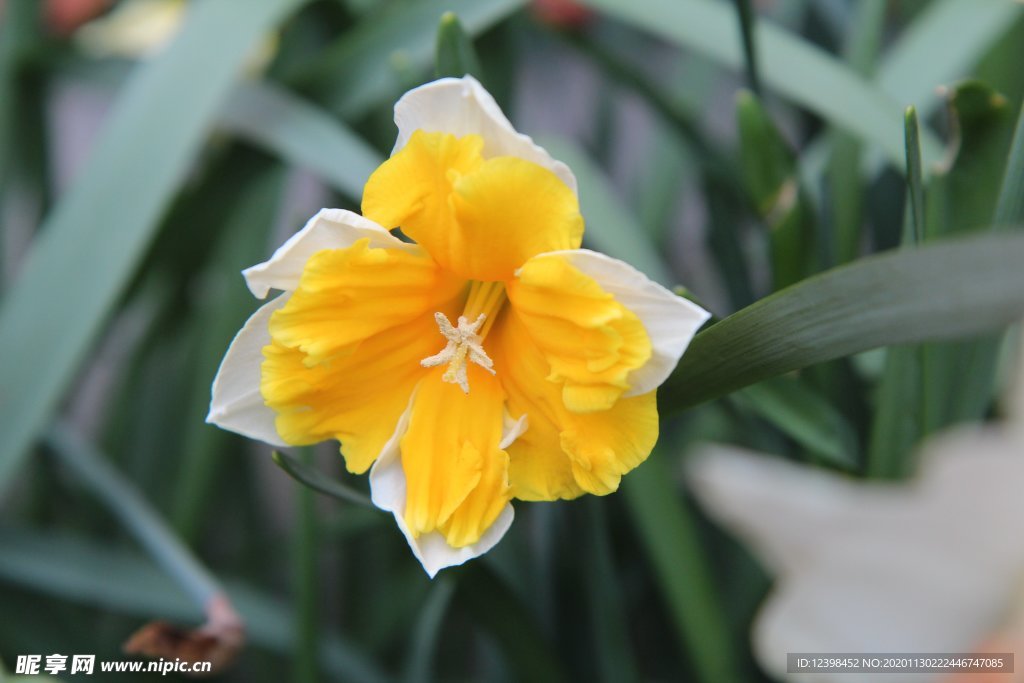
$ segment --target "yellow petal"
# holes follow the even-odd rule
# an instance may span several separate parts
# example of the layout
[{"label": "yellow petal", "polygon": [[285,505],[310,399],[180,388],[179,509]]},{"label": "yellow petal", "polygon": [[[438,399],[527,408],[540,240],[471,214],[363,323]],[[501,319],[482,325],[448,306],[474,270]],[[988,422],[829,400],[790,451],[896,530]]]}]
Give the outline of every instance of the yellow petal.
[{"label": "yellow petal", "polygon": [[264,350],[260,389],[266,404],[276,412],[275,426],[283,441],[294,445],[314,443],[331,438],[340,439],[347,467],[357,473],[366,470],[389,438],[418,381],[426,374],[419,361],[438,351],[438,335],[433,316],[437,310],[453,316],[460,308],[465,294],[465,284],[442,271],[423,251],[371,247],[365,238],[346,248],[319,251],[308,260],[297,288],[286,305],[274,313],[269,323],[271,342]]},{"label": "yellow petal", "polygon": [[271,335],[276,343],[303,351],[307,366],[352,352],[361,341],[418,316],[431,316],[464,289],[464,283],[441,270],[423,251],[369,247],[369,239],[363,238],[346,248],[321,250],[308,260],[297,288],[287,305],[273,315],[270,324]]},{"label": "yellow petal", "polygon": [[629,387],[629,373],[645,364],[651,358],[651,342],[640,319],[599,286],[597,282],[556,254],[526,262],[507,287],[509,301],[533,341],[550,366],[549,381],[562,384],[562,402],[568,410],[578,413],[607,411]]},{"label": "yellow petal", "polygon": [[490,334],[490,349],[499,378],[506,393],[508,410],[512,416],[528,415],[528,430],[507,448],[510,460],[509,477],[513,497],[524,500],[547,500],[575,498],[585,492],[603,495],[616,490],[621,476],[645,460],[656,442],[658,434],[658,417],[654,391],[641,396],[618,399],[610,409],[583,414],[570,411],[562,401],[562,384],[549,380],[550,366],[540,348],[533,340],[517,310],[509,309]]},{"label": "yellow petal", "polygon": [[413,403],[408,429],[401,441],[402,466],[406,476],[406,495],[405,522],[414,536],[439,530],[450,546],[459,548],[476,542],[495,521],[510,499],[508,483],[508,454],[499,447],[502,434],[504,395],[496,378],[473,365],[469,370],[471,393],[467,395],[458,386],[442,381],[443,368],[434,368],[418,387]]},{"label": "yellow petal", "polygon": [[477,134],[458,138],[450,134],[416,131],[406,145],[374,172],[365,187],[362,208],[366,217],[388,228],[398,227],[428,251],[439,264],[466,279],[482,281],[506,280],[529,258],[542,252],[578,248],[584,228],[575,193],[552,171],[530,161],[514,157],[482,158],[483,140]]},{"label": "yellow petal", "polygon": [[305,353],[274,341],[264,349],[261,390],[267,405],[277,413],[275,427],[284,441],[294,445],[312,444],[329,439],[339,439],[348,470],[361,474],[372,464],[393,432],[398,419],[407,406],[415,386],[427,374],[418,361],[437,350],[436,323],[428,316],[422,316],[409,323],[387,330],[363,341],[354,352],[326,363],[307,365]]}]

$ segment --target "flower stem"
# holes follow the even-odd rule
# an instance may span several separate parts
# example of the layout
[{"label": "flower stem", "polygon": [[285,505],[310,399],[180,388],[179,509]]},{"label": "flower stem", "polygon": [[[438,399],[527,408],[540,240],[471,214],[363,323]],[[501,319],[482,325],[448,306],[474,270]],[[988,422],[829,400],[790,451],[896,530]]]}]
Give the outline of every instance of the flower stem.
[{"label": "flower stem", "polygon": [[[315,683],[319,680],[318,661],[317,559],[318,534],[316,524],[314,490],[301,484],[297,489],[298,507],[296,545],[293,588],[297,607],[297,621],[293,680],[299,683]],[[300,450],[300,460],[307,467],[313,467],[314,451],[311,446]]]}]

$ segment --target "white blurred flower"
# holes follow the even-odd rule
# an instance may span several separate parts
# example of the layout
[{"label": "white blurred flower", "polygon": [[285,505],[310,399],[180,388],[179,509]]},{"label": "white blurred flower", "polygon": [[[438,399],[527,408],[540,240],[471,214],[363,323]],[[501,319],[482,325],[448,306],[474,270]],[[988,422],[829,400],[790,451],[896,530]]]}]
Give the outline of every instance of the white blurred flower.
[{"label": "white blurred flower", "polygon": [[185,3],[181,0],[132,0],[121,4],[108,15],[87,24],[79,30],[76,39],[83,49],[97,56],[113,56],[135,58],[150,56],[164,47],[179,32],[185,12]]},{"label": "white blurred flower", "polygon": [[[188,5],[184,0],[127,0],[117,5],[111,12],[82,26],[75,34],[76,44],[84,51],[96,57],[114,57],[132,59],[146,59],[159,53],[176,37],[183,27],[189,10]],[[255,46],[244,67],[244,72],[249,75],[261,73],[276,54],[278,41],[276,34],[268,34]]]},{"label": "white blurred flower", "polygon": [[[862,483],[774,458],[716,446],[695,460],[690,471],[690,486],[712,516],[745,540],[778,580],[757,617],[752,636],[756,658],[769,673],[786,679],[787,653],[951,653],[1013,651],[1024,637],[1024,371],[1008,400],[1008,418],[1003,425],[960,428],[931,440],[922,450],[919,477],[905,484]],[[863,678],[874,683],[953,679],[935,675],[873,674]],[[856,674],[788,674],[792,681],[854,681]],[[988,680],[984,675],[963,674],[956,682]],[[1021,678],[1001,675],[996,680],[1018,682]]]}]

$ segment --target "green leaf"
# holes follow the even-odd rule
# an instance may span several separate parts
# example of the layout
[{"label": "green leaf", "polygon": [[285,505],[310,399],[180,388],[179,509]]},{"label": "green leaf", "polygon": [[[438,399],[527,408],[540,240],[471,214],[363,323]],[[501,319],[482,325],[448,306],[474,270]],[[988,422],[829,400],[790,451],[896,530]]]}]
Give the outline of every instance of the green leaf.
[{"label": "green leaf", "polygon": [[525,602],[510,590],[507,584],[483,563],[475,563],[460,572],[456,600],[473,618],[478,625],[487,630],[504,652],[508,665],[515,674],[514,680],[529,681],[533,683],[555,683],[568,679],[555,652],[545,640],[533,614],[525,608]]},{"label": "green leaf", "polygon": [[[144,618],[199,623],[204,617],[176,584],[154,566],[136,554],[110,548],[109,541],[95,542],[82,537],[22,528],[0,527],[0,578],[16,585],[74,602],[98,606],[104,610]],[[226,581],[229,596],[247,625],[246,636],[252,644],[283,654],[290,654],[294,630],[292,614],[288,606],[244,583]],[[357,646],[330,632],[321,632],[321,663],[325,670],[341,680],[368,683],[383,683],[388,680]]]},{"label": "green leaf", "polygon": [[539,142],[556,158],[567,164],[576,176],[579,184],[581,209],[586,222],[585,241],[592,247],[629,263],[646,274],[650,278],[666,285],[674,284],[674,279],[647,234],[617,198],[617,193],[606,176],[579,147],[566,139],[550,136],[542,136]]},{"label": "green leaf", "polygon": [[619,579],[614,564],[605,502],[591,497],[581,512],[580,518],[584,525],[585,552],[584,559],[588,571],[584,572],[588,595],[591,628],[600,679],[606,683],[619,683],[640,682],[641,678],[630,641],[627,616]]},{"label": "green leaf", "polygon": [[195,605],[202,606],[222,591],[212,575],[174,533],[157,511],[150,505],[135,486],[110,464],[109,459],[66,425],[58,424],[51,428],[46,436],[47,443],[64,466],[73,472],[75,480],[85,485],[147,551],[158,565],[187,592]]},{"label": "green leaf", "polygon": [[[829,134],[830,141],[827,179],[832,215],[832,231],[824,233],[830,240],[831,265],[846,263],[857,257],[861,247],[864,183],[861,176],[862,143],[856,138],[843,130],[832,130]],[[855,14],[844,48],[844,54],[851,68],[861,75],[868,76],[873,72],[885,28],[885,22],[888,3],[884,0],[861,0],[855,7]]]},{"label": "green leaf", "polygon": [[9,0],[0,27],[0,191],[6,190],[7,175],[10,169],[11,157],[10,151],[14,144],[17,133],[15,125],[18,88],[26,52],[31,41],[39,32],[37,26],[40,22],[40,5],[34,0]]},{"label": "green leaf", "polygon": [[800,183],[795,156],[755,95],[747,91],[739,91],[736,100],[736,113],[740,136],[742,169],[748,192],[756,209],[769,230],[774,289],[780,289],[796,282],[816,269],[816,230],[813,210]]},{"label": "green leaf", "polygon": [[[225,130],[296,166],[310,170],[340,192],[355,199],[360,199],[367,178],[383,162],[383,157],[340,119],[322,108],[275,84],[265,81],[247,81],[236,84],[218,114],[216,124]],[[130,73],[127,65],[119,62],[72,62],[63,72],[83,83],[106,88],[119,87]]]},{"label": "green leaf", "polygon": [[[887,351],[884,371],[877,391],[867,458],[867,475],[875,478],[898,479],[910,473],[909,458],[914,446],[928,433],[936,399],[946,395],[936,387],[945,365],[937,362],[936,346],[931,345],[893,347]],[[916,109],[912,105],[905,111],[906,165],[906,179],[909,210],[906,214],[901,244],[905,248],[915,248],[932,236],[925,223],[925,201],[918,134],[918,119]]]},{"label": "green leaf", "polygon": [[256,41],[299,0],[256,0],[242,5],[221,2],[199,3],[190,8],[190,17],[177,39],[165,52],[141,68],[124,90],[86,166],[78,173],[76,184],[49,215],[0,311],[0,489],[7,483],[48,418],[127,283],[151,239],[162,214],[195,157],[235,75]]},{"label": "green leaf", "polygon": [[1024,223],[1024,106],[1022,106],[1018,119],[1009,155],[1007,159],[994,219],[997,228]]},{"label": "green leaf", "polygon": [[930,4],[887,52],[881,61],[876,82],[881,89],[895,97],[903,104],[915,106],[925,119],[943,103],[936,95],[936,88],[964,77],[996,41],[1010,29],[1024,14],[1024,7],[1015,0],[990,0],[980,3],[975,0],[941,0]]},{"label": "green leaf", "polygon": [[920,243],[925,237],[925,211],[921,153],[920,147],[918,115],[915,108],[911,105],[905,112],[904,120],[906,156],[906,173],[911,219],[913,242]]},{"label": "green leaf", "polygon": [[289,80],[308,91],[317,93],[330,109],[348,118],[360,116],[381,101],[398,94],[406,88],[392,64],[395,58],[411,66],[425,67],[433,57],[435,42],[435,28],[444,12],[452,12],[457,15],[468,33],[475,35],[493,25],[524,5],[527,0],[421,0],[414,2],[393,3],[386,14],[364,22],[338,39],[331,49]]},{"label": "green leaf", "polygon": [[[237,164],[245,166],[217,183],[204,183],[204,189],[218,189],[216,197],[227,205],[223,216],[203,210],[204,198],[189,197],[189,201],[199,203],[201,214],[191,220],[203,228],[202,220],[223,223],[216,243],[211,245],[209,263],[197,279],[199,295],[188,320],[195,343],[190,348],[187,363],[191,370],[185,396],[177,400],[184,406],[179,423],[171,426],[180,437],[174,453],[178,468],[172,503],[172,517],[175,527],[186,541],[193,542],[206,525],[211,505],[217,498],[216,481],[219,474],[232,467],[232,459],[224,456],[232,438],[229,433],[204,421],[210,406],[210,385],[232,339],[257,305],[239,273],[244,269],[264,259],[280,212],[287,175],[285,168],[271,159],[235,152],[208,171],[214,179],[219,170]],[[139,398],[129,389],[124,392],[133,400]]]},{"label": "green leaf", "polygon": [[623,480],[622,489],[629,513],[652,564],[666,603],[665,607],[673,621],[681,647],[692,661],[698,673],[698,679],[706,683],[745,680],[737,674],[737,643],[733,642],[705,549],[701,546],[693,516],[681,498],[668,467],[670,460],[659,453],[655,453]]},{"label": "green leaf", "polygon": [[[929,185],[926,210],[928,235],[971,233],[986,229],[996,210],[1006,151],[1011,141],[1013,120],[1006,98],[987,85],[969,80],[948,90],[946,96],[949,104],[953,143],[947,166],[935,173]],[[922,381],[926,384],[923,434],[958,422],[982,419],[995,398],[996,362],[1000,340],[997,336],[948,344],[929,345],[922,360]]]},{"label": "green leaf", "polygon": [[413,630],[412,646],[406,668],[405,683],[426,683],[437,678],[434,672],[434,660],[438,643],[441,639],[443,622],[455,591],[455,584],[442,576],[435,582],[421,611]]},{"label": "green leaf", "polygon": [[447,12],[441,17],[437,34],[435,56],[435,74],[438,78],[445,77],[454,77],[459,78],[468,74],[482,78],[482,70],[470,37],[466,32],[455,13]]},{"label": "green leaf", "polygon": [[285,453],[275,450],[272,454],[273,461],[290,476],[298,482],[318,492],[342,501],[373,508],[373,504],[366,495],[352,489],[336,480],[325,475],[311,466]]},{"label": "green leaf", "polygon": [[952,129],[950,150],[929,188],[929,195],[940,203],[928,214],[929,234],[954,234],[975,231],[991,224],[998,200],[1006,157],[1013,135],[1013,111],[1005,97],[987,85],[976,81],[967,81],[944,90]]},{"label": "green leaf", "polygon": [[755,16],[750,0],[735,0],[742,39],[744,61],[748,83],[751,90],[756,94],[761,95],[761,84],[755,38]]},{"label": "green leaf", "polygon": [[218,116],[218,123],[238,135],[293,164],[313,171],[339,191],[352,198],[359,199],[368,176],[384,161],[381,155],[341,122],[324,111],[281,88],[268,83],[250,82],[236,87]]},{"label": "green leaf", "polygon": [[842,414],[823,397],[801,381],[787,377],[779,377],[756,384],[734,394],[734,400],[767,420],[830,467],[851,471],[858,467],[856,438],[853,429]]},{"label": "green leaf", "polygon": [[908,457],[923,435],[925,418],[921,411],[926,407],[921,395],[924,372],[923,355],[924,348],[915,346],[898,346],[888,350],[884,372],[879,387],[867,458],[867,476],[880,479],[899,479],[911,473],[912,469]]},{"label": "green leaf", "polygon": [[817,275],[749,306],[698,334],[684,355],[675,373],[659,392],[659,400],[666,409],[680,409],[706,401],[767,378],[878,347],[963,337],[998,329],[1024,317],[1024,234],[984,236],[938,242],[917,249],[887,252]]},{"label": "green leaf", "polygon": [[[881,60],[874,85],[905,106],[913,105],[926,120],[943,103],[935,94],[937,88],[964,77],[998,39],[1007,32],[1024,13],[1024,7],[1014,0],[940,0],[930,3]],[[802,156],[805,178],[818,178],[827,163],[828,151],[826,142],[822,139],[809,146]],[[873,177],[881,170],[883,158],[876,154],[865,157],[869,177]],[[926,172],[938,157],[930,142],[924,144],[924,164]],[[885,155],[892,162],[892,155],[887,151]]]},{"label": "green leaf", "polygon": [[[889,95],[817,47],[774,25],[759,20],[756,26],[759,43],[759,65],[765,86],[792,100],[836,125],[879,147],[891,163],[901,168],[904,161],[902,137],[893,123],[899,120],[902,108]],[[653,33],[682,47],[689,48],[733,68],[738,68],[742,62],[742,49],[737,23],[728,4],[709,0],[636,0],[629,2],[614,0],[584,0],[586,4]],[[922,136],[922,147],[927,162],[937,160],[941,154],[941,146],[933,134],[927,133]]]},{"label": "green leaf", "polygon": [[[319,630],[318,563],[319,539],[316,508],[312,489],[302,486],[297,497],[297,513],[298,529],[293,539],[294,551],[292,566],[292,593],[297,613],[297,626],[294,636],[294,654],[292,666],[293,679],[298,683],[316,683],[320,678],[318,659],[319,644],[317,637]],[[313,446],[308,446],[301,449],[303,460],[301,464],[311,469],[314,456]],[[275,462],[281,456],[275,453]]]}]

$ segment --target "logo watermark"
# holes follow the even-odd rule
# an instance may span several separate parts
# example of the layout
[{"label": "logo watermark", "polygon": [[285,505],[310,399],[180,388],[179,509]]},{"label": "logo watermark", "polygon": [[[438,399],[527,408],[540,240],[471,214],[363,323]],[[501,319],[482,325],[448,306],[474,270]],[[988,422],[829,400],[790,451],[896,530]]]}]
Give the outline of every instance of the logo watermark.
[{"label": "logo watermark", "polygon": [[787,653],[787,673],[938,673],[942,674],[963,673],[1014,673],[1014,653],[791,653]]},{"label": "logo watermark", "polygon": [[98,671],[105,673],[158,673],[165,675],[172,673],[195,674],[212,672],[212,663],[208,661],[193,662],[180,659],[171,660],[163,659],[148,661],[116,660],[100,660],[97,667],[97,655],[87,654],[66,655],[56,653],[48,655],[32,654],[16,656],[15,675],[35,675],[46,674],[91,675]]}]

